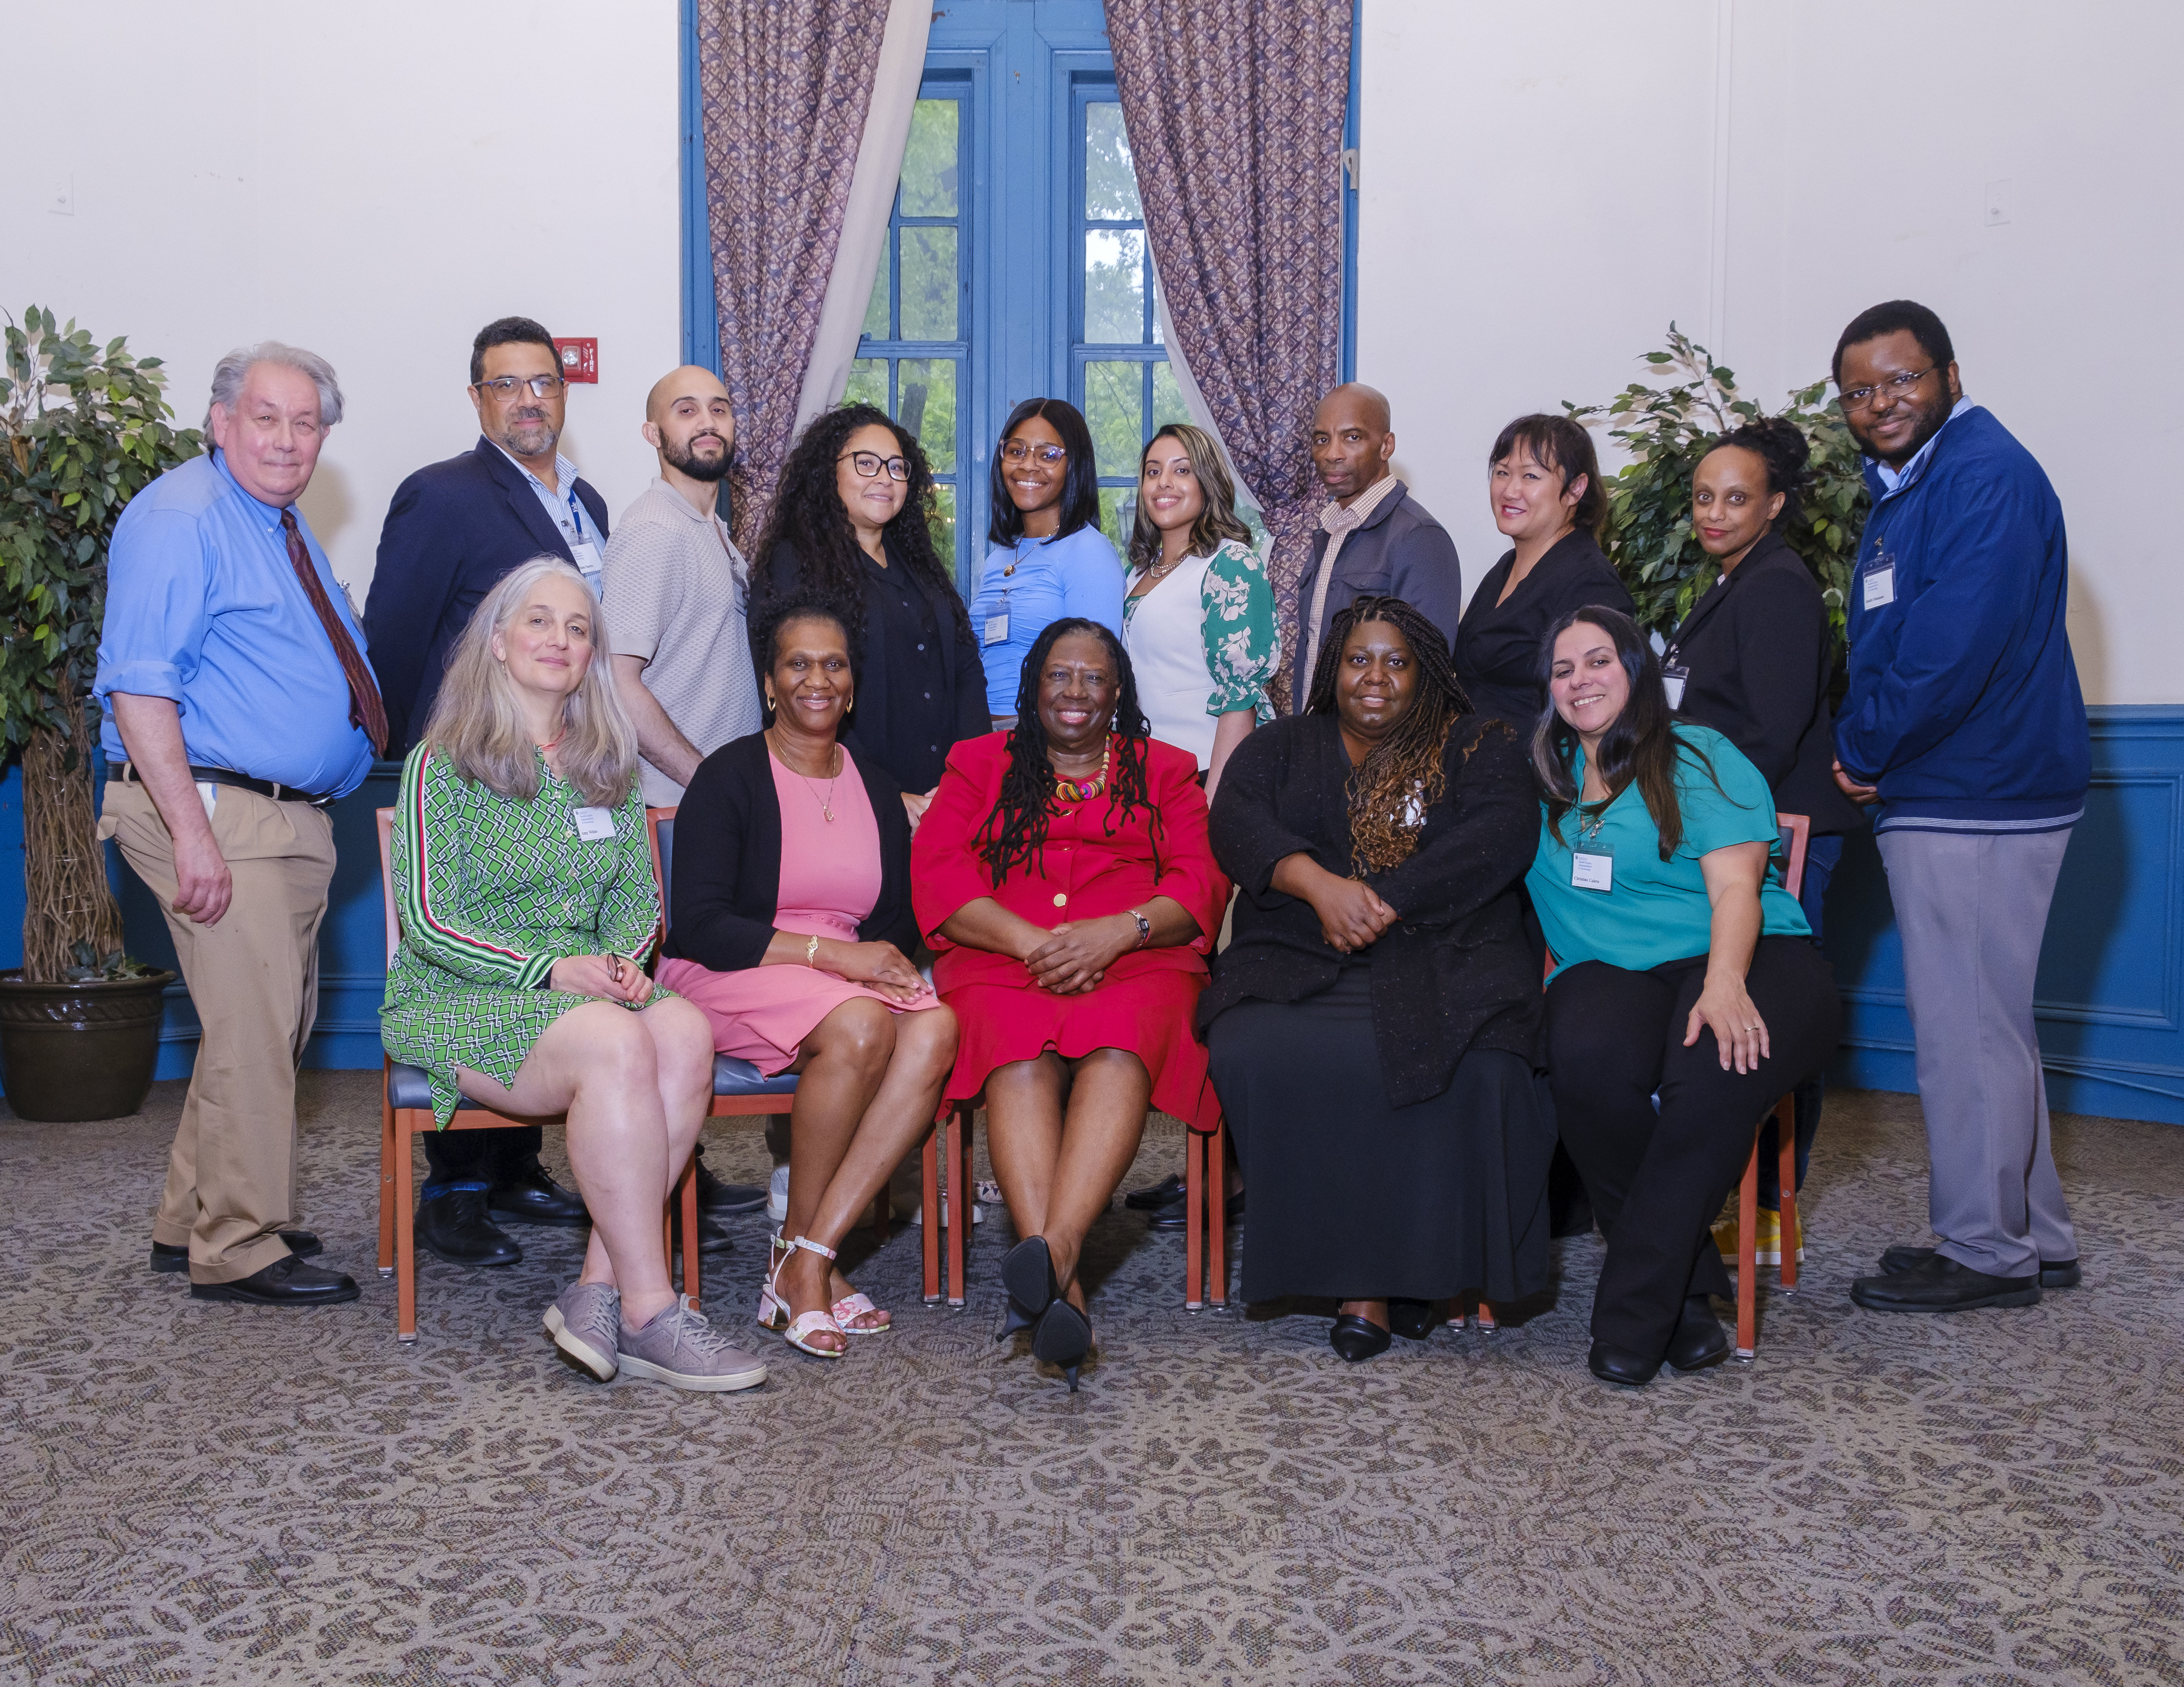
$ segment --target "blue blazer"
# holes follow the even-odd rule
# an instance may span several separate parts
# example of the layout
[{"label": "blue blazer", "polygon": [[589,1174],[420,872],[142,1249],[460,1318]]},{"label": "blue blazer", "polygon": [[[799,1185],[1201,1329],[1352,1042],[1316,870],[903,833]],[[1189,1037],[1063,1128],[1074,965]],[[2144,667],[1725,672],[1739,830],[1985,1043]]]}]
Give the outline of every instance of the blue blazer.
[{"label": "blue blazer", "polygon": [[[574,561],[570,548],[518,469],[499,448],[482,436],[473,451],[419,470],[398,487],[385,521],[363,621],[388,720],[387,758],[405,755],[429,718],[449,651],[485,596],[512,568],[543,553]],[[608,533],[607,506],[597,491],[579,477],[573,487],[603,547]]]}]

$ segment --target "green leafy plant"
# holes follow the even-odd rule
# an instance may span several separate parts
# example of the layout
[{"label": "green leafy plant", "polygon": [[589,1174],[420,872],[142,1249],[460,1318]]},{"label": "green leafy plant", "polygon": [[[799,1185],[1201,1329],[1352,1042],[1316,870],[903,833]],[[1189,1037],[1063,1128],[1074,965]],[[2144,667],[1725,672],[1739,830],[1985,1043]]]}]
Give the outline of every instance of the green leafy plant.
[{"label": "green leafy plant", "polygon": [[155,977],[160,970],[126,956],[120,948],[101,954],[87,940],[78,940],[70,946],[71,965],[64,967],[60,982],[73,983],[92,982],[117,982]]},{"label": "green leafy plant", "polygon": [[5,328],[5,372],[0,381],[0,745],[23,761],[26,893],[24,978],[33,983],[59,983],[72,966],[103,968],[120,945],[120,921],[96,834],[90,770],[93,742],[88,697],[103,615],[109,544],[122,508],[149,482],[201,450],[198,431],[171,428],[159,359],[136,359],[120,337],[101,347],[72,320],[60,326],[51,310],[32,306]]},{"label": "green leafy plant", "polygon": [[[1604,406],[1563,405],[1574,420],[1604,417],[1633,459],[1609,482],[1610,509],[1604,548],[1634,598],[1641,625],[1667,636],[1714,581],[1717,571],[1698,542],[1691,520],[1691,484],[1699,461],[1725,433],[1769,414],[1738,394],[1733,375],[1671,322],[1666,350],[1646,354],[1646,360],[1661,370],[1681,370],[1686,378],[1666,387],[1635,381]],[[1820,584],[1839,645],[1844,633],[1846,594],[1869,504],[1859,451],[1823,380],[1793,392],[1779,414],[1800,427],[1811,450],[1809,476],[1797,517],[1783,535]]]}]

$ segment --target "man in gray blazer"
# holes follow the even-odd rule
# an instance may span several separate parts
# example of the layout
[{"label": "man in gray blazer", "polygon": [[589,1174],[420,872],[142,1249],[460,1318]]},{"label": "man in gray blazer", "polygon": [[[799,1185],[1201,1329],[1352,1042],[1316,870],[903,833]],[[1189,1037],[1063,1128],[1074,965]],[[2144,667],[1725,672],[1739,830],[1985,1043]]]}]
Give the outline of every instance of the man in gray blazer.
[{"label": "man in gray blazer", "polygon": [[1301,713],[1306,704],[1322,634],[1331,618],[1362,595],[1391,595],[1405,599],[1432,621],[1452,643],[1463,604],[1459,558],[1449,534],[1389,470],[1396,443],[1388,399],[1373,387],[1352,382],[1336,387],[1321,402],[1312,419],[1312,454],[1315,469],[1334,501],[1323,511],[1312,565],[1300,585],[1297,625],[1292,640],[1292,712]]}]

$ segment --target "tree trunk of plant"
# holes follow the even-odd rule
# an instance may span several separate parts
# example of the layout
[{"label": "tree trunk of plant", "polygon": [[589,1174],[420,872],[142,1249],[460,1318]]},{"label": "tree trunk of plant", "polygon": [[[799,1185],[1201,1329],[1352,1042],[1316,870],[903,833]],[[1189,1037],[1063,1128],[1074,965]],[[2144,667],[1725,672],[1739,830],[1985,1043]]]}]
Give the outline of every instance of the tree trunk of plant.
[{"label": "tree trunk of plant", "polygon": [[74,730],[66,736],[43,727],[32,731],[24,752],[23,771],[26,907],[24,928],[25,981],[55,983],[73,962],[72,946],[86,940],[100,957],[123,946],[120,911],[108,880],[104,848],[97,840],[92,779],[92,743],[84,708],[70,710]]}]

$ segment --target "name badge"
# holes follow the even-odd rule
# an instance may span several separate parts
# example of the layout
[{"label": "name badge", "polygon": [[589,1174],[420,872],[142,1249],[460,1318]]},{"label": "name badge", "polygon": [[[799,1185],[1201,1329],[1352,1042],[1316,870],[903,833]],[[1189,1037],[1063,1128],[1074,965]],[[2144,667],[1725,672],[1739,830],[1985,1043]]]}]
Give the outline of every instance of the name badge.
[{"label": "name badge", "polygon": [[1006,643],[1009,635],[1009,615],[1006,611],[986,619],[983,627],[983,643],[988,646]]},{"label": "name badge", "polygon": [[1890,561],[1869,570],[1863,576],[1863,607],[1869,611],[1891,604],[1894,601],[1893,563]]},{"label": "name badge", "polygon": [[1612,855],[1577,850],[1573,856],[1572,883],[1574,888],[1605,893],[1612,892],[1613,871]]},{"label": "name badge", "polygon": [[1671,711],[1680,711],[1690,671],[1686,665],[1669,665],[1663,668],[1663,685],[1668,705]]},{"label": "name badge", "polygon": [[578,806],[571,811],[579,838],[583,841],[604,841],[614,839],[617,835],[613,812],[608,808],[594,806]]},{"label": "name badge", "polygon": [[571,547],[575,564],[588,581],[596,582],[603,569],[603,559],[597,545],[588,539],[577,541]]}]

